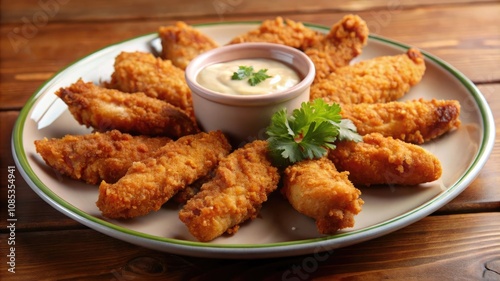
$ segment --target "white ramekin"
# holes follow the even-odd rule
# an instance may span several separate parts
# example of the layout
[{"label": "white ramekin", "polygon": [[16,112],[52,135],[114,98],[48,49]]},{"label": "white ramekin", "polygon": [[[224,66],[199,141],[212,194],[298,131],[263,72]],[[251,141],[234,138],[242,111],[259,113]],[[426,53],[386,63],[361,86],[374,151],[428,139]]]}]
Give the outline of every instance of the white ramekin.
[{"label": "white ramekin", "polygon": [[[186,81],[192,92],[193,105],[196,119],[203,131],[222,130],[235,146],[239,146],[247,142],[257,139],[266,139],[265,130],[270,123],[271,116],[277,111],[285,107],[289,114],[304,102],[309,101],[309,90],[315,76],[315,70],[314,65],[310,58],[301,51],[284,45],[267,43],[241,43],[221,47],[205,52],[193,59],[187,67],[185,73]],[[231,95],[218,93],[204,87],[197,83],[196,78],[200,71],[210,64],[248,58],[256,58],[273,59],[285,63],[297,71],[302,80],[298,84],[285,90],[263,95]]]}]

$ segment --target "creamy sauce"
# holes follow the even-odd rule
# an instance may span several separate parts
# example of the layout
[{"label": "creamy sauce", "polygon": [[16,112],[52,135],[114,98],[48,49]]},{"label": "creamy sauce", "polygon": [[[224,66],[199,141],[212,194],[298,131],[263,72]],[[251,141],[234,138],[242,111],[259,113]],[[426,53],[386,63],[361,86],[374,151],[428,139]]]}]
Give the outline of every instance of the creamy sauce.
[{"label": "creamy sauce", "polygon": [[[197,81],[201,86],[219,93],[238,95],[256,95],[267,94],[287,89],[294,86],[300,82],[300,78],[296,71],[289,66],[276,60],[255,58],[257,59],[246,59],[236,60],[220,63],[210,65],[200,71],[197,77]],[[273,77],[268,78],[253,86],[248,83],[248,78],[241,80],[231,80],[233,73],[238,71],[239,66],[252,66],[255,73],[262,69],[267,69],[266,74]]]}]

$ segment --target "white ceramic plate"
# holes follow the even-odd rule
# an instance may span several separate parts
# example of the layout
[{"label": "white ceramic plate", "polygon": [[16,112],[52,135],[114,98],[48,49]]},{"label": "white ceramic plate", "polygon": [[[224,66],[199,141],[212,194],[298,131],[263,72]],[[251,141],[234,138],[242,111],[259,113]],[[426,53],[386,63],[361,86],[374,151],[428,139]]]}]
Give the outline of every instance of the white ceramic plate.
[{"label": "white ceramic plate", "polygon": [[[491,111],[482,95],[472,82],[448,64],[433,56],[425,53],[427,69],[423,80],[406,95],[405,99],[423,98],[454,99],[459,100],[462,106],[461,119],[462,125],[459,129],[423,146],[439,158],[443,167],[442,179],[416,187],[382,187],[362,188],[363,210],[356,218],[355,227],[330,236],[318,235],[314,221],[294,211],[277,192],[263,206],[260,217],[249,223],[243,224],[236,235],[220,237],[209,243],[196,242],[177,217],[178,206],[168,203],[159,211],[140,218],[124,221],[104,219],[95,204],[98,194],[98,188],[62,177],[47,166],[36,152],[33,142],[38,139],[60,137],[66,134],[81,134],[90,132],[75,121],[60,101],[45,114],[45,120],[49,120],[42,129],[33,119],[38,119],[47,110],[56,90],[69,85],[81,77],[86,81],[98,82],[109,79],[113,69],[114,57],[122,51],[145,51],[158,52],[161,47],[156,34],[149,34],[107,47],[81,59],[64,69],[43,85],[28,101],[22,110],[13,130],[12,144],[14,157],[22,175],[34,191],[43,199],[59,211],[87,226],[112,237],[157,250],[178,254],[205,257],[236,258],[257,258],[287,256],[322,252],[379,237],[408,225],[432,213],[458,195],[471,183],[487,160],[494,144],[495,128]],[[259,23],[254,22],[238,23],[219,23],[196,26],[204,33],[222,45],[235,36],[256,27]],[[356,61],[383,55],[402,54],[409,46],[376,36],[371,36],[361,56]],[[310,27],[325,32],[330,28],[310,24]]]}]

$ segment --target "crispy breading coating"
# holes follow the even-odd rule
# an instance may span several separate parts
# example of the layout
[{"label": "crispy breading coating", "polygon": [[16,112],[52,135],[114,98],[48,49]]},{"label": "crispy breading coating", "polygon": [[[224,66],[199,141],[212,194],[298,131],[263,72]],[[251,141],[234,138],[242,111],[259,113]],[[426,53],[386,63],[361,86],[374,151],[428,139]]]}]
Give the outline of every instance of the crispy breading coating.
[{"label": "crispy breading coating", "polygon": [[68,105],[70,111],[76,120],[81,124],[101,132],[114,129],[135,135],[166,136],[175,138],[199,132],[197,125],[184,111],[164,101],[149,97],[140,92],[131,94],[112,89],[108,89],[100,87],[91,82],[85,83],[80,78],[77,82],[65,88],[62,88],[55,93]]},{"label": "crispy breading coating", "polygon": [[187,227],[192,235],[200,241],[210,241],[225,233],[233,234],[238,230],[239,224],[249,219],[254,219],[257,215],[263,202],[267,201],[268,195],[277,188],[279,177],[278,169],[273,167],[268,157],[267,141],[255,141],[236,150],[220,162],[213,179],[202,186],[201,191],[186,203],[179,213],[179,218]]},{"label": "crispy breading coating", "polygon": [[359,134],[364,135],[376,132],[411,143],[420,144],[438,137],[455,128],[459,127],[461,123],[459,119],[460,111],[460,105],[458,101],[454,100],[438,100],[434,99],[430,100],[419,99],[410,101],[402,102],[396,101],[387,103],[365,104],[343,104],[341,113],[342,117],[352,120],[356,127]]},{"label": "crispy breading coating", "polygon": [[183,189],[178,191],[173,197],[174,198],[170,199],[179,204],[184,204],[190,199],[196,195],[201,189],[202,185],[207,182],[213,178],[215,169],[213,170],[203,177],[197,180]]},{"label": "crispy breading coating", "polygon": [[275,19],[263,21],[259,27],[246,33],[240,35],[232,39],[228,44],[234,44],[246,42],[263,42],[287,45],[288,46],[304,50],[314,44],[324,36],[318,32],[304,26],[301,22],[297,22],[290,19],[284,19],[281,17],[276,17]]},{"label": "crispy breading coating", "polygon": [[342,104],[375,103],[380,103],[393,101],[399,99],[410,90],[410,88],[420,82],[425,72],[425,62],[421,53],[416,49],[410,49],[404,54],[389,56],[382,56],[363,61],[337,69],[326,78],[314,83],[311,87],[311,100],[321,98],[328,102],[334,102]]},{"label": "crispy breading coating", "polygon": [[180,190],[206,175],[230,152],[231,148],[225,136],[219,131],[195,134],[183,137],[175,141],[168,143],[156,151],[155,155],[138,162],[134,162],[125,175],[113,184],[102,182],[99,188],[99,197],[96,204],[104,216],[110,218],[131,218],[141,216],[157,210]]},{"label": "crispy breading coating", "polygon": [[335,165],[339,171],[349,171],[349,178],[354,185],[362,185],[390,184],[401,185],[416,185],[436,180],[441,177],[442,169],[439,159],[422,147],[389,137],[385,137],[378,133],[374,133],[363,136],[363,141],[358,143],[347,141],[337,143],[335,149],[329,151],[328,157]]},{"label": "crispy breading coating", "polygon": [[101,133],[98,132],[84,135],[67,135],[61,138],[56,138],[37,140],[35,142],[36,151],[40,154],[48,166],[60,173],[74,179],[83,181],[89,184],[97,184],[104,180],[111,183],[115,182],[124,175],[133,162],[141,160],[151,156],[158,149],[172,140],[166,137],[132,136],[128,134],[124,134],[116,130]]},{"label": "crispy breading coating", "polygon": [[333,25],[328,34],[314,44],[303,50],[311,59],[315,65],[316,73],[315,82],[325,78],[331,73],[340,67],[348,65],[352,59],[356,57],[362,53],[362,48],[367,44],[369,31],[366,22],[360,17],[356,15],[346,15],[339,21]]},{"label": "crispy breading coating", "polygon": [[115,58],[114,71],[111,76],[111,81],[105,84],[106,87],[115,89],[129,93],[142,92],[151,97],[163,100],[188,112],[192,112],[192,105],[191,92],[185,80],[185,75],[183,70],[173,65],[171,61],[154,57],[153,54],[144,52],[122,52]]},{"label": "crispy breading coating", "polygon": [[298,212],[315,219],[319,233],[324,234],[332,234],[339,230],[344,228],[353,227],[355,222],[354,216],[358,214],[361,210],[364,202],[360,197],[361,193],[348,179],[349,172],[338,172],[333,163],[325,157],[319,159],[302,161],[287,167],[284,172],[282,194],[287,198],[290,203]]},{"label": "crispy breading coating", "polygon": [[218,47],[218,44],[214,42],[211,38],[203,34],[191,26],[188,25],[184,22],[180,21],[175,23],[175,25],[165,26],[161,26],[158,31],[162,47],[162,58],[165,59],[171,60],[174,65],[184,70],[185,70],[190,61],[195,57],[204,52]]}]

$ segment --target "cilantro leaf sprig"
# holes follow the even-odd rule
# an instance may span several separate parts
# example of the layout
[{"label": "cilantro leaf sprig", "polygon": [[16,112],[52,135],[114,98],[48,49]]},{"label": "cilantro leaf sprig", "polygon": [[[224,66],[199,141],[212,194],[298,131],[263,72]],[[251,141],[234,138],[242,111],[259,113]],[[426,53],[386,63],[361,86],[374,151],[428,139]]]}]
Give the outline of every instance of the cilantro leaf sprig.
[{"label": "cilantro leaf sprig", "polygon": [[334,141],[341,140],[350,140],[358,142],[363,139],[356,131],[355,125],[349,119],[343,119],[340,113],[341,107],[337,104],[329,105],[321,99],[317,99],[311,102],[304,102],[299,109],[295,109],[289,117],[285,109],[279,110],[271,117],[271,123],[267,129],[268,140],[271,156],[276,165],[285,166],[302,160],[319,158],[325,155],[329,149],[335,149]]},{"label": "cilantro leaf sprig", "polygon": [[233,80],[242,80],[246,78],[248,78],[248,83],[252,86],[254,86],[258,84],[268,78],[272,78],[272,76],[267,75],[267,69],[260,69],[259,71],[255,72],[254,73],[254,68],[251,66],[239,66],[238,70],[232,74],[231,78]]},{"label": "cilantro leaf sprig", "polygon": [[238,70],[235,72],[233,74],[231,78],[233,80],[242,80],[252,75],[253,71],[253,67],[251,66],[239,66]]}]

